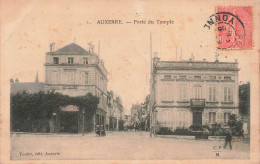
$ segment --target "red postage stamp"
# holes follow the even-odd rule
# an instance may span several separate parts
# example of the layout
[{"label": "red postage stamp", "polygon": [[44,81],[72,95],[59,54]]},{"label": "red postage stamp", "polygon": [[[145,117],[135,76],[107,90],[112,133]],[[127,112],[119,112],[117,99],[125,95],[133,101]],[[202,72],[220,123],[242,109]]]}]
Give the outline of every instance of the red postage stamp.
[{"label": "red postage stamp", "polygon": [[214,15],[217,23],[217,48],[220,49],[248,49],[252,48],[253,44],[252,37],[252,7],[239,7],[241,6],[235,7],[222,7],[222,6],[216,8],[217,13]]}]

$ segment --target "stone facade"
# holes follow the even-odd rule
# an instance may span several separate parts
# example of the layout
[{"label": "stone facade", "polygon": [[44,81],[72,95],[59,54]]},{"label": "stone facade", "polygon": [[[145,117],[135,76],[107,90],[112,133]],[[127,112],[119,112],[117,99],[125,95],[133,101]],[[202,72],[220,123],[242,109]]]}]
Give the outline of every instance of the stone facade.
[{"label": "stone facade", "polygon": [[[54,52],[54,44],[50,44],[50,52],[46,52],[45,73],[45,81],[44,90],[54,90],[65,95],[74,96],[81,96],[90,93],[100,98],[100,102],[95,116],[94,116],[92,121],[94,128],[96,124],[101,124],[105,125],[107,108],[107,81],[108,83],[107,75],[107,71],[102,60],[100,60],[99,56],[93,52],[93,48],[87,51],[76,44],[72,43]],[[79,114],[79,120],[83,120],[87,124],[89,120],[82,119]],[[82,126],[80,122],[79,125]],[[81,128],[79,127],[79,131]]]},{"label": "stone facade", "polygon": [[119,130],[119,121],[122,120],[123,120],[124,114],[122,103],[120,98],[115,95],[114,95],[113,91],[109,91],[111,92],[108,92],[109,96],[108,101],[109,101],[108,105],[107,120],[107,130]]},{"label": "stone facade", "polygon": [[195,61],[191,60],[187,61],[162,61],[158,58],[153,58],[153,74],[155,97],[155,110],[158,111],[157,120],[160,126],[169,127],[173,129],[180,127],[185,127],[187,128],[192,125],[202,125],[216,123],[223,123],[228,121],[230,114],[234,114],[238,115],[238,71],[239,71],[237,62],[219,62],[217,59],[215,62],[201,61]]}]

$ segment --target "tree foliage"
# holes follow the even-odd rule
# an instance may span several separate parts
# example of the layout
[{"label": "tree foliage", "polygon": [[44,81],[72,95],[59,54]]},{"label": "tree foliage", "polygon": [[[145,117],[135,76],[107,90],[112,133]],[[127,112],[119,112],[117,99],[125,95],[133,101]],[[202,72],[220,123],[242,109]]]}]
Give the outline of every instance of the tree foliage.
[{"label": "tree foliage", "polygon": [[246,84],[240,85],[239,88],[239,109],[240,113],[244,116],[249,116],[250,110],[250,83],[248,83]]},{"label": "tree foliage", "polygon": [[53,112],[60,112],[60,107],[69,105],[73,105],[78,106],[80,110],[84,109],[87,116],[92,116],[97,108],[99,101],[98,97],[94,96],[90,93],[83,96],[71,97],[67,95],[63,95],[59,93],[52,91],[44,92],[40,92],[31,94],[24,91],[25,92],[19,92],[11,95],[11,123],[12,129],[16,129],[24,120],[47,120],[51,119]]},{"label": "tree foliage", "polygon": [[243,124],[241,120],[237,120],[237,116],[233,114],[230,116],[229,122],[228,120],[228,124],[231,129],[232,135],[235,136],[242,136],[244,131],[243,130]]}]

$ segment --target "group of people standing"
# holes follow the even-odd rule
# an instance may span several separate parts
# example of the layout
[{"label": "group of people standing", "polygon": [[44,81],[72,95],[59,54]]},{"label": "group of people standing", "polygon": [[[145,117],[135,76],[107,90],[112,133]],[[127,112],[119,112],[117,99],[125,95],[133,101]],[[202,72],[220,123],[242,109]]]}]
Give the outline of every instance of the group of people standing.
[{"label": "group of people standing", "polygon": [[[232,134],[229,128],[226,132],[225,138],[224,149],[225,149],[228,144],[229,144],[231,151],[232,149]],[[97,136],[104,136],[102,137],[106,136],[106,134],[105,129],[103,125],[99,126],[101,125],[96,125],[96,132]],[[137,127],[136,123],[135,126],[132,127]]]},{"label": "group of people standing", "polygon": [[99,126],[101,125],[97,125],[96,128],[96,132],[97,136],[104,136],[102,137],[106,136],[105,129],[103,125]]}]

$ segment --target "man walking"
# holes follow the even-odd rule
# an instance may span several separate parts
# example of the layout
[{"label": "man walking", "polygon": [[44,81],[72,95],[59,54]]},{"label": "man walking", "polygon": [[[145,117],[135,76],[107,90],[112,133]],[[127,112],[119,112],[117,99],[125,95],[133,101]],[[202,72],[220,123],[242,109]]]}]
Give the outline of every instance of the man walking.
[{"label": "man walking", "polygon": [[232,135],[230,130],[228,128],[225,139],[224,150],[229,142],[230,148],[232,151],[232,142],[231,144],[232,139]]},{"label": "man walking", "polygon": [[100,136],[100,130],[101,130],[99,125],[97,125],[96,128],[96,132],[97,136]]}]

